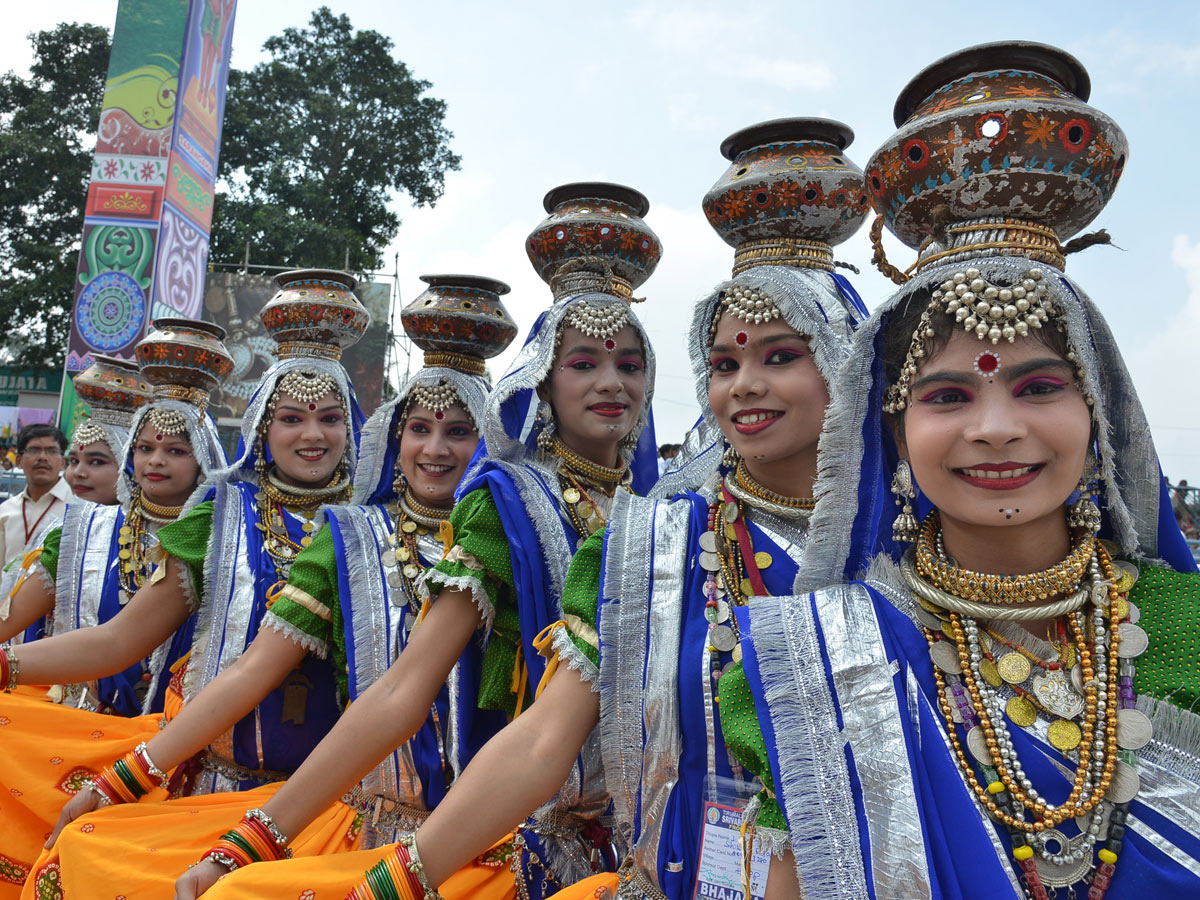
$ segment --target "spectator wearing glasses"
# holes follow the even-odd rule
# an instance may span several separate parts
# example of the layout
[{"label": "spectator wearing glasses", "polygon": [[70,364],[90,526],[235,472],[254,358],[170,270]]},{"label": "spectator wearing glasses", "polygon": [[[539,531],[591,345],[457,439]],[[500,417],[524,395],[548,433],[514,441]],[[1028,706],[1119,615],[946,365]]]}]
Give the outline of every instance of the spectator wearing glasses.
[{"label": "spectator wearing glasses", "polygon": [[25,473],[26,485],[24,490],[0,504],[0,566],[7,566],[13,559],[20,559],[31,546],[36,546],[35,538],[45,530],[57,524],[62,520],[71,491],[62,476],[67,439],[56,426],[45,424],[33,424],[23,429],[17,437],[17,466]]}]

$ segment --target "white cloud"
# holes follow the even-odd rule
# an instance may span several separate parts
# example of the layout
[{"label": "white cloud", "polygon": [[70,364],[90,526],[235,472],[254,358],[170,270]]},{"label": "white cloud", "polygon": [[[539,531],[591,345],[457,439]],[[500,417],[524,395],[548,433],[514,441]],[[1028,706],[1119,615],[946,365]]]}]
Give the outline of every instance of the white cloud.
[{"label": "white cloud", "polygon": [[1183,477],[1195,484],[1200,470],[1200,393],[1192,388],[1187,366],[1196,356],[1200,343],[1200,241],[1193,241],[1189,235],[1176,235],[1172,251],[1172,260],[1183,272],[1187,286],[1187,294],[1174,313],[1165,319],[1158,330],[1132,347],[1126,346],[1123,351],[1151,427],[1164,471],[1173,481]]},{"label": "white cloud", "polygon": [[753,57],[737,63],[733,73],[749,80],[760,81],[785,90],[824,90],[833,84],[834,74],[829,65],[819,60],[802,61],[790,58],[765,58]]}]

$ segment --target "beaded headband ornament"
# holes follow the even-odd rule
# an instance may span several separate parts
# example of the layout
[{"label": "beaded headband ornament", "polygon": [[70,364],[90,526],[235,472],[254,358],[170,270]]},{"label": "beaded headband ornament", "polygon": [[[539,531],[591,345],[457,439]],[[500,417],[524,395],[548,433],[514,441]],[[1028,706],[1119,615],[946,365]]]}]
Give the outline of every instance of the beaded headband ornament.
[{"label": "beaded headband ornament", "polygon": [[[952,315],[956,324],[981,341],[988,340],[995,346],[1003,340],[1013,344],[1017,337],[1026,337],[1050,323],[1066,336],[1060,311],[1044,288],[1044,272],[1034,266],[1024,273],[1024,277],[1010,285],[993,284],[982,278],[979,269],[971,268],[955,273],[933,291],[931,300],[919,319],[897,383],[888,387],[883,404],[884,411],[891,414],[902,412],[909,403],[911,386],[921,362],[927,354],[928,343],[937,335],[932,321],[935,314]],[[1068,349],[1067,360],[1075,364],[1078,384],[1085,384],[1083,368],[1073,349]],[[986,361],[992,375],[999,369],[999,357],[991,353],[992,359]],[[976,370],[980,371],[981,354],[976,360]],[[1088,404],[1092,406],[1093,398],[1085,394]]]},{"label": "beaded headband ornament", "polygon": [[107,443],[107,434],[104,428],[96,421],[88,420],[81,423],[75,429],[72,442],[75,446],[83,447],[96,442],[103,441]]},{"label": "beaded headband ornament", "polygon": [[446,379],[442,379],[436,384],[420,384],[414,385],[410,393],[408,406],[402,419],[406,419],[408,413],[413,406],[420,406],[430,410],[438,421],[443,420],[445,411],[456,404],[462,405],[466,410],[466,405],[459,396],[457,390]]}]

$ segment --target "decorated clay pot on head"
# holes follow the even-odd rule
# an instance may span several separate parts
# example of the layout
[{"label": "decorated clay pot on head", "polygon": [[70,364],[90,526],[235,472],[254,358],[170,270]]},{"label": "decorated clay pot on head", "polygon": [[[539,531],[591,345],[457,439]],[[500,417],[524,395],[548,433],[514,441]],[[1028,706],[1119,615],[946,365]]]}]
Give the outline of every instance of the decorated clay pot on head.
[{"label": "decorated clay pot on head", "polygon": [[895,106],[896,133],[870,158],[866,172],[868,195],[890,230],[907,245],[918,249],[930,238],[941,240],[940,223],[950,222],[959,227],[1017,224],[1022,236],[1043,231],[1047,242],[1065,241],[1092,221],[1109,200],[1123,171],[1128,149],[1126,138],[1114,121],[1085,102],[1091,92],[1087,73],[1077,59],[1054,47],[1029,42],[1001,42],[968,48],[939,60],[917,75],[903,90]]},{"label": "decorated clay pot on head", "polygon": [[278,343],[277,358],[320,356],[338,361],[343,350],[359,341],[370,323],[370,314],[353,293],[357,281],[346,273],[330,270],[307,269],[287,271],[276,276],[277,293],[262,308],[260,315],[264,328]]},{"label": "decorated clay pot on head", "polygon": [[134,410],[153,399],[153,390],[149,382],[141,377],[138,366],[135,362],[99,354],[92,354],[92,364],[73,378],[73,386],[76,392],[92,409],[92,419],[105,418],[102,412],[111,411],[128,422]]},{"label": "decorated clay pot on head", "polygon": [[153,384],[155,397],[179,399],[203,407],[209,395],[232,370],[233,360],[222,342],[226,332],[220,326],[199,320],[180,318],[161,318],[153,321],[151,330],[136,346],[135,350],[141,374]]},{"label": "decorated clay pot on head", "polygon": [[510,287],[502,281],[482,276],[464,275],[423,275],[420,279],[430,286],[402,310],[402,325],[412,341],[425,352],[424,366],[446,366],[482,375],[485,371],[484,360],[495,356],[504,350],[516,336],[517,326],[501,301],[501,296],[510,292]]},{"label": "decorated clay pot on head", "polygon": [[[551,285],[556,298],[593,290],[630,298],[634,289],[646,281],[655,269],[662,255],[662,244],[642,219],[650,206],[645,196],[634,189],[618,184],[590,182],[561,185],[549,191],[544,198],[544,208],[550,214],[527,239],[527,253],[538,274]],[[611,272],[601,284],[596,278],[604,269]]]},{"label": "decorated clay pot on head", "polygon": [[727,243],[736,248],[734,275],[753,265],[771,264],[833,269],[832,247],[846,240],[860,228],[869,207],[861,171],[844,153],[853,140],[853,131],[839,121],[817,118],[790,118],[763,122],[735,132],[721,144],[721,152],[732,164],[705,196],[702,206],[710,224]]}]

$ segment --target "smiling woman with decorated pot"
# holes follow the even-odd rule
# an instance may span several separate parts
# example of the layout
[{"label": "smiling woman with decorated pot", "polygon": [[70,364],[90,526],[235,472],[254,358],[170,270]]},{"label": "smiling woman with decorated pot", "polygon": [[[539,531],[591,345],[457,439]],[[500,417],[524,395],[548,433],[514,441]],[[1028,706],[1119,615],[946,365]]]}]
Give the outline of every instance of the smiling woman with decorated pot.
[{"label": "smiling woman with decorated pot", "polygon": [[[96,604],[101,592],[91,578],[75,578],[91,540],[94,553],[103,539],[92,539],[92,529],[106,530],[101,521],[114,513],[101,508],[117,504],[119,464],[129,440],[131,423],[136,410],[152,398],[152,386],[140,377],[136,363],[97,355],[92,365],[74,377],[75,392],[91,406],[91,417],[77,426],[69,446],[65,476],[77,499],[69,503],[62,522],[41,537],[38,549],[8,571],[0,581],[0,642],[19,635],[19,640],[30,641],[45,635],[46,623],[41,620],[55,609],[60,571],[63,585],[75,595],[72,602],[76,607],[86,597],[86,603]],[[98,568],[90,568],[98,578],[102,576]]]},{"label": "smiling woman with decorated pot", "polygon": [[[620,873],[588,878],[562,891],[562,897],[602,897],[618,887],[631,896],[733,896],[742,891],[742,854],[706,856],[722,839],[705,838],[707,828],[725,829],[753,803],[757,828],[756,894],[769,882],[772,895],[794,889],[787,821],[774,800],[768,735],[761,732],[741,662],[739,612],[752,596],[792,593],[806,581],[807,556],[821,551],[809,541],[808,518],[830,499],[818,484],[826,407],[840,392],[835,374],[845,359],[851,332],[867,313],[847,282],[834,274],[833,245],[855,232],[865,213],[860,171],[844,157],[850,129],[829,120],[782,120],[735,133],[722,148],[733,164],[704,202],[711,223],[736,247],[734,277],[702,299],[694,314],[687,342],[710,440],[722,434],[725,452],[702,449],[678,470],[681,478],[707,480],[703,488],[662,501],[620,497],[603,534],[594,533],[575,556],[563,595],[564,616],[538,644],[550,660],[542,694],[530,710],[487,745],[410,843],[364,877],[354,897],[420,896],[425,885],[434,885],[552,792],[597,721],[607,790],[612,797],[617,845],[630,853]],[[818,182],[829,204],[800,210],[802,192]],[[423,866],[414,877],[403,877],[405,858],[419,858]],[[751,212],[740,201],[759,197]]]},{"label": "smiling woman with decorated pot", "polygon": [[[1024,43],[967,49],[941,61],[914,79],[897,104],[899,131],[867,165],[884,223],[920,252],[910,278],[888,269],[903,285],[860,329],[844,376],[854,403],[843,410],[847,441],[829,485],[857,502],[836,520],[816,521],[835,561],[867,525],[894,529],[862,581],[818,591],[799,602],[754,604],[746,668],[751,681],[790,683],[796,690],[768,694],[759,715],[782,740],[774,766],[788,819],[818,821],[840,850],[796,857],[803,888],[836,884],[843,897],[1084,897],[1090,900],[1195,895],[1200,888],[1200,793],[1194,765],[1200,722],[1190,711],[1200,693],[1195,661],[1200,583],[1168,503],[1145,416],[1105,318],[1064,271],[1067,254],[1091,240],[1061,244],[1098,214],[1115,186],[1127,145],[1115,123],[1085,104],[1088,78],[1078,62],[1058,49]],[[891,476],[896,504],[854,490],[857,485]],[[1030,149],[1028,136],[1045,121],[1065,122],[1044,149]],[[912,211],[909,167],[933,195]],[[938,140],[959,140],[962,153],[938,154]],[[976,124],[998,121],[1009,129],[976,136]],[[1066,164],[1075,157],[1092,160],[1092,169]]]},{"label": "smiling woman with decorated pot", "polygon": [[[449,549],[442,561],[422,575],[431,607],[410,638],[406,652],[355,703],[305,767],[264,807],[284,835],[296,834],[365,773],[416,732],[455,663],[479,630],[487,641],[481,660],[458,670],[453,725],[459,746],[479,746],[507,716],[523,715],[544,667],[534,643],[545,627],[561,617],[560,592],[576,546],[602,525],[616,493],[647,486],[656,473],[653,433],[648,426],[654,360],[647,337],[630,308],[633,290],[653,272],[662,248],[642,219],[648,205],[640,193],[614,184],[576,184],[552,190],[544,202],[551,215],[528,240],[529,255],[554,292],[555,304],[539,317],[525,345],[492,394],[482,429],[485,449],[467,475],[445,533]],[[593,864],[606,865],[607,832],[595,821],[608,804],[599,777],[598,745],[585,752],[555,800],[519,830],[516,840],[518,889],[540,896],[546,884],[565,884],[590,874]],[[178,882],[178,896],[195,897],[229,869],[218,846]],[[222,898],[254,895],[254,884],[274,874],[233,858],[234,873],[204,895]],[[343,883],[347,891],[379,854],[358,857],[358,870]],[[479,896],[512,895],[514,884],[490,883]],[[500,847],[490,864],[507,867],[510,848]],[[509,820],[505,834],[522,818]],[[293,873],[310,869],[288,864]]]}]

